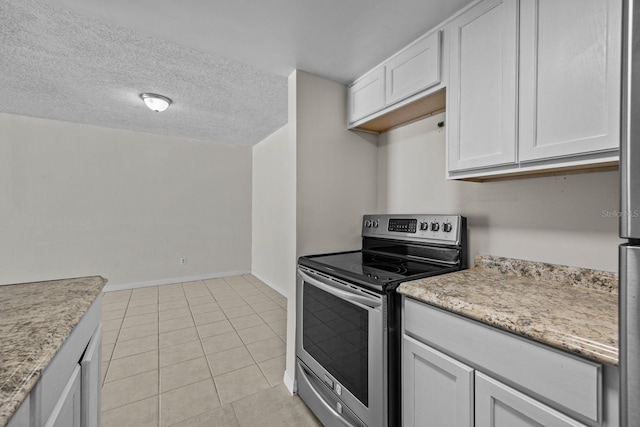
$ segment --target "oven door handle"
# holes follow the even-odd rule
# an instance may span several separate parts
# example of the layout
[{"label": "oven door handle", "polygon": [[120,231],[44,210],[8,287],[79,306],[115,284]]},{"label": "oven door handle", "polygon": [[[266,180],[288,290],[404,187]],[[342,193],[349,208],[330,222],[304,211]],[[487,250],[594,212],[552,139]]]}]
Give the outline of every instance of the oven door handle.
[{"label": "oven door handle", "polygon": [[356,294],[347,290],[343,290],[331,285],[324,283],[319,280],[312,277],[299,269],[298,270],[298,275],[305,281],[331,294],[345,300],[363,305],[374,309],[379,307],[382,305],[381,301]]},{"label": "oven door handle", "polygon": [[298,362],[297,362],[302,371],[301,379],[302,379],[315,396],[317,401],[318,401],[336,418],[346,427],[356,427],[340,415],[324,398],[316,388],[316,387],[308,377],[309,375],[313,375],[302,365]]}]

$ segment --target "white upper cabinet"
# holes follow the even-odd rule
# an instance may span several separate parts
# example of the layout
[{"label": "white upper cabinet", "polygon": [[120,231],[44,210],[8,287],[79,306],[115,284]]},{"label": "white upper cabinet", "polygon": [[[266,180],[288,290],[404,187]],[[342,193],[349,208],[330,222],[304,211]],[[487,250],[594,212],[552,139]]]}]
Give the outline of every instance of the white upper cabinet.
[{"label": "white upper cabinet", "polygon": [[565,156],[581,153],[617,149],[619,144],[620,76],[620,43],[621,1],[589,0],[521,0],[520,25],[520,109],[519,134],[520,162]]},{"label": "white upper cabinet", "polygon": [[444,88],[443,75],[443,30],[438,28],[421,37],[357,80],[348,87],[348,124],[350,129],[379,133],[437,112],[444,111],[444,93],[432,96]]},{"label": "white upper cabinet", "polygon": [[386,84],[386,105],[390,105],[416,93],[440,83],[440,59],[441,31],[437,31],[412,45],[388,61],[385,66]]},{"label": "white upper cabinet", "polygon": [[373,70],[350,86],[348,91],[349,121],[354,122],[375,112],[383,108],[385,103],[384,74],[384,67]]},{"label": "white upper cabinet", "polygon": [[517,174],[590,168],[615,167],[618,158],[621,78],[621,0],[483,0],[464,11],[449,24],[450,56],[447,101],[448,128],[447,141],[447,164],[449,178],[483,179]]},{"label": "white upper cabinet", "polygon": [[448,167],[450,172],[487,166],[510,164],[516,162],[516,123],[517,101],[516,85],[517,73],[517,0],[485,0],[452,21],[449,26],[450,42],[450,76],[447,97],[448,125]]}]

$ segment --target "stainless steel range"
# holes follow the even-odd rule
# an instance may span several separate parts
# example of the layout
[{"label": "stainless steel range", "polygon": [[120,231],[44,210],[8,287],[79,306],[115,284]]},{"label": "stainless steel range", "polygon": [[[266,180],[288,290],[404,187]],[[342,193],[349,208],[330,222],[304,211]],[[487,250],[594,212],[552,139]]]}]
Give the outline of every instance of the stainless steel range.
[{"label": "stainless steel range", "polygon": [[298,261],[297,299],[296,366],[298,394],[326,427],[343,426],[390,427],[400,425],[400,297],[394,291],[401,282],[455,271],[466,268],[466,219],[460,216],[438,215],[364,215],[362,231],[362,250],[300,257]]}]

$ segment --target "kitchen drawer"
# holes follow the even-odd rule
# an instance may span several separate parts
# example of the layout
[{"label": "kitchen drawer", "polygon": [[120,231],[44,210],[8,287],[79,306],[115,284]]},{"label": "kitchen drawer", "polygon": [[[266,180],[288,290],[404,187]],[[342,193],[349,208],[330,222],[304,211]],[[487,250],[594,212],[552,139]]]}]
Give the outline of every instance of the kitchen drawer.
[{"label": "kitchen drawer", "polygon": [[511,386],[551,406],[559,409],[575,417],[582,417],[599,423],[602,418],[602,365],[588,361],[521,337],[408,298],[404,298],[404,311],[405,333]]}]

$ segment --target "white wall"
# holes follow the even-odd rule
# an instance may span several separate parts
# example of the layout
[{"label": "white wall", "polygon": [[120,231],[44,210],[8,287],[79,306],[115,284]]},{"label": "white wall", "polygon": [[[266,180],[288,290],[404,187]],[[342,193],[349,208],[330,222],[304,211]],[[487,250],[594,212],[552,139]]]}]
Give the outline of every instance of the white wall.
[{"label": "white wall", "polygon": [[298,222],[297,245],[298,255],[361,249],[362,214],[375,213],[377,206],[377,135],[347,131],[346,86],[308,73],[297,71],[296,93],[297,159],[297,214]]},{"label": "white wall", "polygon": [[[113,285],[249,270],[251,261],[251,148],[199,142],[192,140],[17,116],[0,114],[0,278],[1,284],[100,274]],[[179,257],[187,257],[187,265],[179,265]]]},{"label": "white wall", "polygon": [[[297,255],[359,249],[362,214],[376,211],[377,199],[377,136],[349,132],[346,127],[346,86],[300,71],[294,71],[289,78],[288,125],[254,147],[254,236],[253,269],[258,277],[263,276],[265,281],[288,296],[287,345],[285,384],[292,390],[295,370],[296,281],[295,272]],[[281,206],[269,206],[269,202],[285,204]],[[274,250],[285,250],[279,254],[268,254]],[[272,231],[264,230],[263,226],[276,227]],[[265,218],[255,218],[256,214],[264,214]],[[289,211],[291,200],[296,204]],[[276,242],[285,242],[281,248]],[[290,254],[292,241],[294,252]]]},{"label": "white wall", "polygon": [[445,180],[445,130],[437,128],[437,122],[444,120],[444,113],[380,135],[379,141],[379,213],[449,213],[466,215],[468,222],[471,260],[478,253],[502,256],[612,271],[617,271],[618,222],[616,218],[603,216],[603,211],[618,211],[618,172],[603,172],[478,183]]},{"label": "white wall", "polygon": [[285,125],[253,147],[253,165],[252,248],[252,273],[288,298],[295,298],[295,289],[293,279],[295,275],[296,251],[295,226],[296,222],[295,142],[289,138],[288,127]]}]

